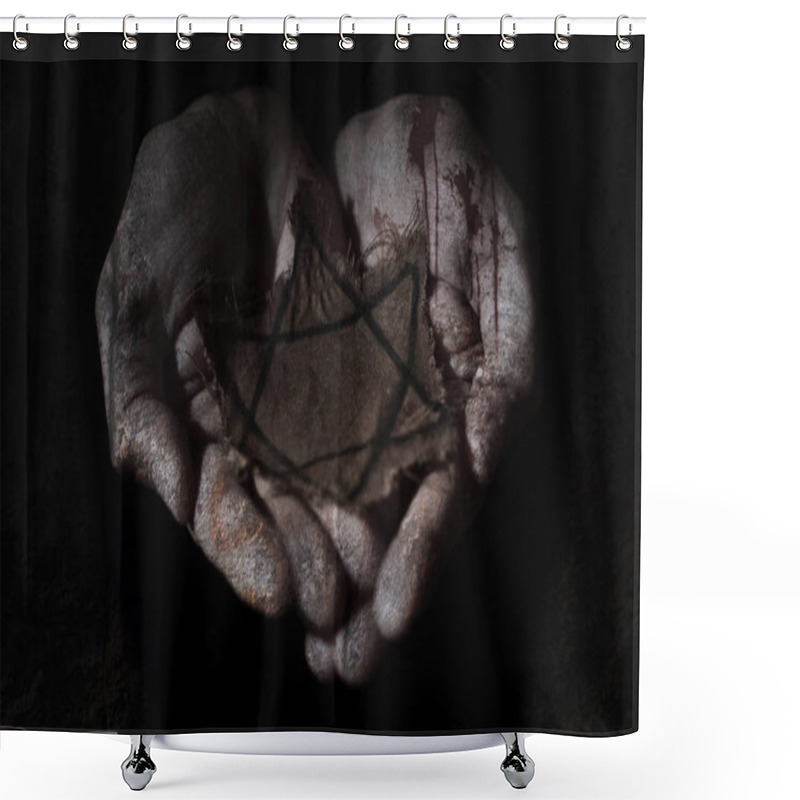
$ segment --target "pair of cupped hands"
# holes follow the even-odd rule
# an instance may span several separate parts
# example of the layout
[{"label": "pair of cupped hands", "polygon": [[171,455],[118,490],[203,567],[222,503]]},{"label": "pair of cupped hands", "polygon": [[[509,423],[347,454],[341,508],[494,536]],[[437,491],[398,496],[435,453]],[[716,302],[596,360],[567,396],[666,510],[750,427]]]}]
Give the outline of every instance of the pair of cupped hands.
[{"label": "pair of cupped hands", "polygon": [[[523,212],[517,197],[488,157],[462,108],[452,98],[402,95],[350,119],[335,141],[333,182],[320,170],[284,102],[270,89],[250,87],[231,94],[202,96],[179,116],[153,129],[141,144],[120,221],[99,280],[96,311],[113,466],[154,489],[243,601],[267,616],[279,615],[294,603],[306,627],[306,661],[315,675],[360,684],[372,675],[384,642],[403,636],[422,607],[451,541],[473,520],[499,457],[513,409],[529,390],[533,368],[533,310]],[[381,502],[372,506],[349,503],[291,485],[258,464],[248,449],[227,435],[199,309],[221,283],[246,296],[265,295],[293,269],[297,229],[291,217],[313,186],[312,216],[326,211],[317,231],[328,253],[356,256],[367,273],[382,261],[381,236],[407,230],[411,219],[419,220],[427,251],[423,306],[432,335],[435,360],[458,443],[448,458],[402,470]],[[290,392],[279,402],[294,403]]]}]

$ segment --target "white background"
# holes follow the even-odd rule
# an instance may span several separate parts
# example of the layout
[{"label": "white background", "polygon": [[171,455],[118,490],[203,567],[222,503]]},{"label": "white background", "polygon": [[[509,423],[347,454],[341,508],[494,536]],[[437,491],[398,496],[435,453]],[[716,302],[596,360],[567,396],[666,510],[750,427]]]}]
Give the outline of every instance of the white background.
[{"label": "white background", "polygon": [[[775,800],[800,797],[796,760],[800,742],[800,656],[799,524],[800,390],[800,259],[797,248],[798,204],[798,5],[670,2],[572,2],[568,6],[427,1],[392,5],[383,0],[347,0],[346,6],[296,0],[284,6],[237,0],[235,7],[205,0],[184,4],[139,0],[135,6],[112,0],[86,0],[73,4],[38,0],[2,14],[112,16],[173,16],[186,11],[198,16],[331,16],[458,15],[579,16],[646,16],[644,192],[641,730],[633,736],[599,740],[533,735],[527,744],[537,763],[537,776],[526,793],[541,800],[669,800],[760,798]],[[146,792],[154,798],[459,798],[510,797],[511,792],[499,770],[501,748],[469,753],[419,756],[312,758],[208,755],[154,750],[159,770]],[[3,731],[0,746],[0,793],[4,799],[130,797],[118,771],[128,746],[99,735]]]}]

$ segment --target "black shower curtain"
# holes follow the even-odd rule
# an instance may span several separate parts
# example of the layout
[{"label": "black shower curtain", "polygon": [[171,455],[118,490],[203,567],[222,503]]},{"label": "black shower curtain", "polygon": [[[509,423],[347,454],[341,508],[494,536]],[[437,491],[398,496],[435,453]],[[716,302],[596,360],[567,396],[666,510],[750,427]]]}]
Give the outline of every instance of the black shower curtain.
[{"label": "black shower curtain", "polygon": [[439,37],[419,36],[401,53],[388,36],[358,36],[353,51],[341,52],[336,36],[304,36],[291,54],[276,36],[245,36],[242,51],[229,52],[221,35],[196,35],[191,50],[179,52],[173,35],[143,35],[137,51],[125,51],[117,34],[85,34],[74,53],[56,36],[33,36],[25,53],[0,40],[2,243],[2,510],[0,626],[0,728],[137,732],[315,729],[393,734],[528,731],[591,735],[627,734],[638,728],[638,665],[642,94],[644,39],[620,53],[613,37],[576,36],[562,53],[548,36],[520,37],[513,51],[500,50],[496,36],[465,36],[458,51],[446,51]]}]

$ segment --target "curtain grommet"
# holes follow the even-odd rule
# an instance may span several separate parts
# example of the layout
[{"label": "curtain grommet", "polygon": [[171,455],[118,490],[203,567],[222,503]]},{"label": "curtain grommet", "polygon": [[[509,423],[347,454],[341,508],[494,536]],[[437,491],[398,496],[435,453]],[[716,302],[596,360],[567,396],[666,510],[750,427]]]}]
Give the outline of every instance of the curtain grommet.
[{"label": "curtain grommet", "polygon": [[[340,17],[339,24],[339,48],[344,51],[349,51],[353,49],[355,45],[354,37],[344,35],[343,28],[344,19],[352,19],[351,15],[345,14]],[[355,24],[351,23],[351,33],[355,33]]]},{"label": "curtain grommet", "polygon": [[[444,25],[444,37],[443,45],[447,50],[452,51],[457,50],[460,45],[460,22],[458,19],[456,14],[449,14],[445,16]],[[456,32],[455,36],[451,35],[448,30],[448,24],[450,19],[456,19]]]},{"label": "curtain grommet", "polygon": [[405,36],[401,36],[399,32],[399,23],[400,19],[408,19],[406,15],[402,14],[395,17],[395,40],[394,45],[397,50],[401,51],[405,51],[409,49],[411,45],[410,38],[411,34],[410,23],[407,23],[407,32]]},{"label": "curtain grommet", "polygon": [[567,33],[565,37],[559,33],[559,21],[568,17],[564,14],[560,14],[555,17],[554,26],[554,33],[555,37],[554,44],[555,49],[561,52],[568,50],[570,46],[571,24],[567,21]]},{"label": "curtain grommet", "polygon": [[[138,40],[135,35],[131,37],[127,32],[127,21],[130,19],[135,19],[134,14],[127,14],[123,17],[122,26],[122,35],[123,33],[122,46],[124,50],[131,51],[136,50],[138,46]],[[135,26],[135,30],[138,30],[138,22]]]},{"label": "curtain grommet", "polygon": [[[176,42],[176,47],[182,51],[186,51],[190,49],[192,45],[191,39],[181,33],[180,26],[181,19],[188,18],[188,14],[179,14],[176,20],[176,33],[177,37]],[[189,25],[189,30],[191,33],[191,22]]]},{"label": "curtain grommet", "polygon": [[[78,49],[80,45],[80,42],[77,36],[73,36],[69,34],[68,25],[71,18],[76,18],[76,14],[67,14],[64,19],[64,38],[63,47],[69,51],[74,51]],[[76,32],[80,31],[79,22],[76,25]]]},{"label": "curtain grommet", "polygon": [[[615,45],[619,52],[626,52],[630,50],[632,46],[632,42],[630,38],[624,37],[622,36],[620,31],[621,25],[621,20],[630,18],[628,16],[623,14],[617,18],[616,27],[616,32],[617,40]],[[628,23],[628,34],[632,34],[632,24]]]},{"label": "curtain grommet", "polygon": [[500,40],[499,44],[500,48],[506,51],[512,50],[516,45],[516,22],[512,22],[512,31],[511,35],[506,34],[504,30],[504,24],[506,19],[513,19],[512,14],[505,14],[501,16],[500,23]]},{"label": "curtain grommet", "polygon": [[[288,15],[284,18],[283,31],[284,35],[283,48],[287,51],[292,52],[298,49],[299,43],[298,39],[289,35],[287,27],[289,20],[294,20],[297,18],[292,15]],[[299,34],[299,25],[296,24],[296,35]]]},{"label": "curtain grommet", "polygon": [[[227,34],[228,40],[226,44],[228,50],[232,52],[237,52],[241,50],[243,46],[243,42],[241,38],[233,36],[231,32],[231,24],[234,19],[239,19],[238,15],[232,15],[228,17],[227,26]],[[240,33],[243,27],[240,24]]]},{"label": "curtain grommet", "polygon": [[[15,50],[19,52],[27,50],[29,43],[27,39],[19,35],[17,28],[17,23],[19,19],[25,19],[25,15],[19,14],[14,16],[12,25],[13,39],[12,45]],[[26,24],[26,31],[27,29],[27,22]]]}]

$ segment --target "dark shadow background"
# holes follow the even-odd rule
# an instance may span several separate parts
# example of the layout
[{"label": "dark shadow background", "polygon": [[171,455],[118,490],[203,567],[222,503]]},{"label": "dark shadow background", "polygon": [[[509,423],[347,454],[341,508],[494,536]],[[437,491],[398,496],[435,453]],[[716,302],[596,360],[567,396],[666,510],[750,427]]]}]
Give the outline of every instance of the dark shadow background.
[{"label": "dark shadow background", "polygon": [[[638,725],[638,627],[641,95],[643,40],[623,59],[609,37],[586,37],[563,55],[552,48],[552,37],[504,55],[493,37],[471,37],[454,56],[421,36],[408,53],[397,56],[390,37],[358,37],[355,54],[342,55],[333,36],[302,39],[300,57],[289,58],[271,36],[264,58],[249,38],[239,59],[224,49],[225,37],[209,36],[176,59],[173,35],[130,59],[113,35],[88,35],[78,54],[65,54],[59,37],[34,37],[29,54],[16,56],[5,40],[0,50],[2,257],[1,307],[2,527],[0,549],[0,727],[135,731],[313,728],[375,732],[543,731],[597,735],[632,732]],[[302,626],[293,614],[267,621],[241,602],[154,493],[122,479],[111,469],[94,313],[96,282],[119,218],[139,144],[149,128],[180,113],[193,99],[210,91],[228,91],[250,83],[267,83],[285,95],[322,166],[330,171],[334,138],[348,118],[402,92],[452,95],[461,101],[495,161],[525,203],[535,243],[532,263],[537,319],[537,388],[524,410],[521,431],[509,442],[479,520],[455,546],[426,609],[407,637],[386,649],[374,679],[362,689],[317,682],[304,663]]]}]

